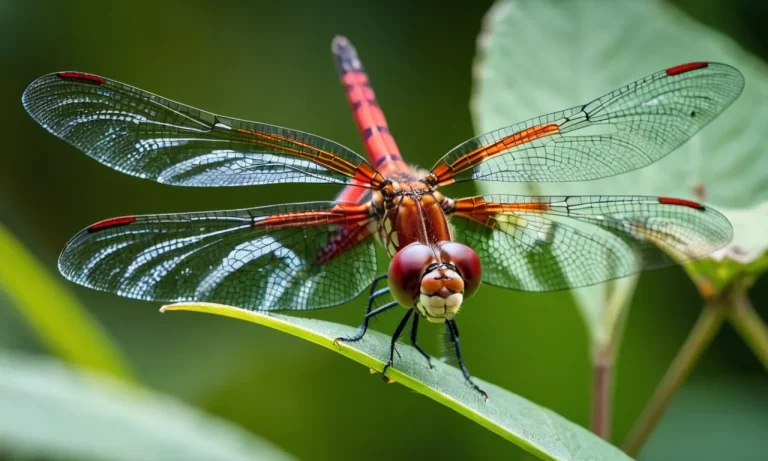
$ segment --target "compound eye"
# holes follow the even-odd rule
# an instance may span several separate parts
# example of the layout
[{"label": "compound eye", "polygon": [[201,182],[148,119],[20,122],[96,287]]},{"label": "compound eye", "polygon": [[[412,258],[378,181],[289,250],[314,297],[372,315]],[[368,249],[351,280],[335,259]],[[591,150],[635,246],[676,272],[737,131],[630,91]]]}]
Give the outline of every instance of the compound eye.
[{"label": "compound eye", "polygon": [[464,300],[474,295],[481,281],[482,273],[482,267],[479,259],[477,255],[472,249],[467,246],[457,242],[446,242],[440,246],[440,254],[441,262],[451,264],[456,267],[457,271],[464,281]]},{"label": "compound eye", "polygon": [[404,306],[411,307],[416,299],[418,299],[420,292],[421,279],[429,265],[435,263],[437,259],[434,250],[430,247],[417,242],[414,242],[403,248],[394,256],[390,264],[388,274],[388,283],[392,296],[399,303]]}]

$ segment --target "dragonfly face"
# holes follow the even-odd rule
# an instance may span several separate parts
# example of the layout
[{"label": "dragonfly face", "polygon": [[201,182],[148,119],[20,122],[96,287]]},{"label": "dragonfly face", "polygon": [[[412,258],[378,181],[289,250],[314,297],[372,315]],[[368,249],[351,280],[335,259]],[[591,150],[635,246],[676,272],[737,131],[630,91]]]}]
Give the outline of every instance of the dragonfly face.
[{"label": "dragonfly face", "polygon": [[388,284],[394,299],[404,306],[416,308],[419,314],[434,323],[441,323],[453,318],[461,306],[463,301],[473,296],[480,284],[482,271],[480,261],[475,252],[465,245],[455,242],[445,241],[432,247],[415,241],[399,251],[391,261],[388,274]]},{"label": "dragonfly face", "polygon": [[[571,289],[701,257],[727,245],[733,234],[728,220],[712,208],[680,198],[633,196],[544,196],[492,195],[451,199],[437,189],[461,181],[542,182],[584,181],[616,175],[646,166],[671,152],[719,114],[742,92],[744,81],[739,71],[721,63],[694,62],[662,70],[589,102],[489,132],[460,144],[425,172],[404,163],[355,50],[346,38],[337,37],[332,44],[336,64],[368,155],[367,160],[338,143],[305,132],[216,115],[98,76],[77,72],[61,72],[41,77],[29,86],[21,99],[29,114],[46,129],[102,163],[122,172],[167,184],[200,187],[239,186],[281,183],[338,183],[346,186],[334,201],[272,205],[256,208],[195,213],[125,216],[93,224],[72,237],[59,258],[59,268],[66,278],[88,287],[138,299],[158,301],[208,301],[259,310],[306,310],[340,305],[371,287],[365,320],[357,334],[345,340],[361,339],[371,317],[400,304],[409,308],[392,338],[390,364],[396,340],[410,320],[414,348],[419,318],[446,324],[456,347],[460,368],[470,380],[460,356],[455,314],[482,282],[511,290],[544,291]],[[377,277],[374,243],[379,240],[392,259],[388,273]],[[394,300],[374,309],[375,300],[391,294]],[[376,287],[385,277],[389,288]]]}]

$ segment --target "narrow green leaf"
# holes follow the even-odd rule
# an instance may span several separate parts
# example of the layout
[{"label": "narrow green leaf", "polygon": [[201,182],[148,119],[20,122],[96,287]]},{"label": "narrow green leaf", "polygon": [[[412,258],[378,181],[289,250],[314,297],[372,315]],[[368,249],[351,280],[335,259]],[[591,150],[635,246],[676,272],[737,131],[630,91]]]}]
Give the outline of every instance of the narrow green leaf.
[{"label": "narrow green leaf", "polygon": [[58,460],[173,461],[211,461],[291,460],[290,456],[232,424],[211,416],[168,397],[153,394],[123,383],[105,375],[74,368],[50,359],[4,353],[0,357],[0,444],[4,452],[27,458]]},{"label": "narrow green leaf", "polygon": [[127,381],[133,380],[133,374],[129,366],[101,326],[66,288],[42,266],[5,227],[0,224],[0,287],[8,293],[13,305],[17,308],[44,344],[57,355],[73,363],[96,370],[101,370]]},{"label": "narrow green leaf", "polygon": [[[630,459],[622,452],[583,428],[544,408],[494,385],[475,378],[478,385],[488,393],[489,398],[486,403],[477,392],[468,386],[459,370],[437,360],[433,360],[434,370],[428,367],[424,358],[411,347],[401,347],[393,369],[387,371],[388,377],[449,407],[542,459],[555,460],[625,460]],[[360,342],[334,344],[335,338],[354,334],[355,328],[319,320],[256,312],[228,306],[204,303],[183,303],[163,307],[162,311],[186,310],[220,315],[248,321],[288,333],[335,351],[377,371],[382,371],[389,348],[390,338],[374,331],[369,331]]]}]

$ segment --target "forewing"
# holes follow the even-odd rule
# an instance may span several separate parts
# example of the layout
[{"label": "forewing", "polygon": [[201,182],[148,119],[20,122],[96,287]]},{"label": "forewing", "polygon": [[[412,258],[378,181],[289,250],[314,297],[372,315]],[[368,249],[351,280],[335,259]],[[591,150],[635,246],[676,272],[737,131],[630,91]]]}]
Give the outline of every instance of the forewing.
[{"label": "forewing", "polygon": [[663,267],[703,257],[728,244],[732,237],[732,229],[728,220],[714,209],[689,201],[668,198],[635,196],[529,196],[490,195],[456,200],[454,211],[450,214],[456,240],[474,249],[483,264],[483,281],[492,285],[522,291],[553,291],[588,286],[635,273],[641,270]]},{"label": "forewing", "polygon": [[228,118],[187,106],[118,82],[93,75],[73,72],[61,72],[40,77],[26,89],[22,99],[24,106],[33,118],[51,133],[66,141],[100,162],[121,172],[167,184],[198,187],[235,186],[290,182],[311,183],[331,182],[371,187],[376,174],[362,157],[335,142],[307,133],[271,125]]},{"label": "forewing", "polygon": [[739,71],[725,64],[699,62],[681,65],[655,73],[583,105],[546,115],[484,134],[460,144],[439,161],[432,171],[440,185],[471,179],[516,182],[569,182],[591,180],[620,174],[643,167],[660,159],[685,142],[726,108],[738,97],[744,86],[744,79]]},{"label": "forewing", "polygon": [[155,215],[116,218],[100,222],[78,233],[66,246],[59,259],[59,269],[69,279],[84,286],[132,298],[156,301],[204,301],[222,303],[255,310],[301,310],[327,307],[340,304],[358,295],[375,277],[376,261],[372,238],[366,233],[357,233],[361,238],[351,242],[340,242],[337,236],[351,234],[340,230],[364,229],[370,217],[366,205],[317,202],[215,212]]}]

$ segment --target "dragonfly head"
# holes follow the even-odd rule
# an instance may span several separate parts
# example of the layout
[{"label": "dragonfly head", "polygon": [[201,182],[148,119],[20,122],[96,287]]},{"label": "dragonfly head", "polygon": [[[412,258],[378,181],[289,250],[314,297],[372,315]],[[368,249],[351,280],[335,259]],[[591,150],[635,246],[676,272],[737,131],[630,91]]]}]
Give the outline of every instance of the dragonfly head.
[{"label": "dragonfly head", "polygon": [[481,277],[481,264],[475,252],[465,245],[455,242],[444,242],[434,247],[415,242],[399,250],[393,258],[389,268],[388,283],[393,297],[402,305],[414,308],[430,322],[439,323],[454,317],[465,300],[474,295],[479,285]]}]

